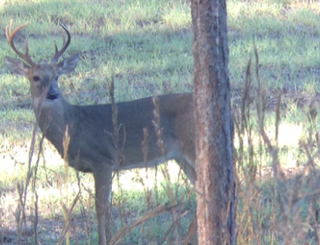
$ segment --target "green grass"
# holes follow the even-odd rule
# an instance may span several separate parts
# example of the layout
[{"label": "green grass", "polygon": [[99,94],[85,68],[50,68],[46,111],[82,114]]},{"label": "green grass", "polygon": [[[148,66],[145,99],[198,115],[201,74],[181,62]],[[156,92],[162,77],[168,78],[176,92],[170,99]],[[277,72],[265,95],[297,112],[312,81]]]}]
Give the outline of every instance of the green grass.
[{"label": "green grass", "polygon": [[[161,0],[139,1],[135,0],[89,1],[65,0],[61,1],[23,0],[4,1],[0,2],[1,29],[0,42],[0,206],[0,227],[14,226],[15,220],[12,214],[17,210],[17,184],[25,183],[29,147],[35,118],[31,106],[28,81],[24,78],[11,75],[4,61],[6,56],[17,57],[5,39],[4,30],[12,18],[14,26],[27,22],[31,23],[18,36],[16,45],[23,50],[23,39],[28,36],[29,52],[36,62],[49,61],[54,52],[54,39],[60,47],[62,43],[62,29],[55,24],[61,21],[67,25],[72,35],[71,44],[64,57],[78,53],[81,57],[76,71],[70,75],[61,77],[59,81],[62,92],[71,103],[83,105],[109,103],[108,83],[114,74],[115,80],[115,96],[117,101],[127,101],[152,95],[182,92],[192,92],[193,74],[192,40],[190,2],[181,0]],[[310,125],[307,115],[308,104],[318,95],[320,78],[319,61],[320,7],[317,1],[269,0],[255,0],[248,1],[228,0],[229,67],[234,111],[239,109],[241,91],[243,90],[248,59],[253,56],[254,42],[259,52],[261,81],[267,92],[267,102],[266,131],[273,144],[278,144],[279,161],[287,168],[311,164],[301,143],[309,140]],[[255,110],[256,98],[253,94],[252,115],[250,121],[253,131],[254,154],[250,155],[250,143],[246,131],[243,157],[245,169],[239,170],[239,207],[238,212],[239,244],[256,244],[261,238],[262,244],[279,244],[285,237],[273,222],[279,221],[281,228],[285,216],[272,190],[277,180],[264,177],[253,184],[244,177],[249,172],[251,156],[259,169],[270,168],[274,159],[262,141],[257,126],[257,116]],[[61,232],[63,225],[63,204],[70,206],[78,191],[76,175],[69,169],[70,178],[63,191],[59,191],[58,177],[64,176],[63,163],[53,148],[46,142],[44,156],[39,169],[36,189],[39,195],[40,229],[47,225],[54,227],[43,232],[49,237],[41,241],[57,241],[57,237],[52,237],[55,228]],[[114,213],[117,230],[121,227],[120,211],[125,209],[127,222],[137,219],[150,209],[158,205],[170,205],[170,199],[163,180],[159,179],[158,193],[153,189],[154,183],[149,186],[152,191],[152,201],[148,204],[142,182],[130,171],[124,173],[121,179],[122,192],[114,183]],[[82,191],[74,212],[75,220],[84,221],[78,226],[80,244],[94,244],[97,238],[94,212],[93,183],[91,175],[81,174]],[[127,235],[123,244],[145,243],[163,240],[173,216],[170,212],[149,221],[147,227],[137,226],[131,235]],[[195,208],[194,194],[189,198],[190,187],[175,174],[171,175],[173,183],[171,187],[181,205],[178,214],[189,210],[174,232],[181,238],[185,232]],[[302,219],[298,222],[296,217],[288,219],[295,222],[290,231],[297,235],[313,222],[306,201],[300,208]],[[275,103],[277,94],[284,90],[280,127],[279,140],[275,141]],[[318,165],[317,142],[307,144],[314,160]],[[34,210],[34,194],[30,188],[29,198],[27,203],[30,213]],[[316,242],[314,233],[306,231],[308,243]],[[318,122],[313,130],[313,137],[319,129]],[[239,148],[239,140],[236,136],[235,143]],[[86,224],[90,229],[83,228],[82,223]],[[154,179],[154,173],[150,174],[150,179]],[[253,202],[249,196],[256,196]],[[298,191],[305,193],[307,188]],[[130,180],[127,189],[126,180]],[[255,82],[252,87],[257,87]]]}]

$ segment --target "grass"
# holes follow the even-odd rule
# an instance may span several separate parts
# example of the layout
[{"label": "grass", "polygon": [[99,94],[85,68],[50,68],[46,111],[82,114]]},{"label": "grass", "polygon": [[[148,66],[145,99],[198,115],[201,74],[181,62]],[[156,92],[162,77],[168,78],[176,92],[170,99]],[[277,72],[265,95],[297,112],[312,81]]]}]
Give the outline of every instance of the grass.
[{"label": "grass", "polygon": [[[25,183],[29,148],[34,118],[30,100],[28,80],[10,74],[4,60],[5,56],[16,57],[5,39],[4,30],[13,17],[15,26],[27,22],[31,24],[21,32],[17,45],[23,49],[23,39],[28,36],[30,53],[36,62],[46,62],[54,53],[53,43],[62,44],[61,28],[55,24],[61,20],[67,25],[72,35],[71,44],[64,57],[79,53],[81,58],[76,71],[69,76],[62,76],[59,81],[62,92],[70,102],[76,104],[100,104],[109,102],[108,81],[115,75],[115,101],[127,101],[152,95],[192,91],[193,68],[190,2],[181,0],[160,1],[156,0],[144,1],[131,0],[115,1],[77,1],[73,0],[51,1],[38,0],[24,1],[20,0],[10,1],[0,0],[0,29],[4,31],[0,38],[0,194],[0,232],[8,228],[11,233],[16,227],[18,197],[17,184]],[[320,7],[316,1],[288,0],[279,1],[269,0],[244,1],[228,0],[228,23],[230,56],[229,65],[234,113],[239,113],[248,60],[253,54],[253,41],[258,49],[260,78],[266,93],[267,109],[264,123],[267,135],[278,154],[276,160],[261,137],[255,103],[259,96],[252,94],[250,126],[243,134],[242,165],[237,161],[239,180],[238,187],[238,234],[239,244],[279,244],[289,240],[288,234],[294,234],[290,244],[317,243],[317,230],[314,225],[317,221],[313,216],[318,204],[311,206],[311,193],[316,192],[316,171],[305,173],[314,161],[316,167],[319,161],[316,134],[319,130],[318,121],[312,127],[308,118],[308,106],[313,101],[317,106],[320,79],[319,60]],[[70,227],[71,242],[82,244],[94,244],[97,240],[93,192],[93,181],[90,175],[80,174],[81,182],[79,186],[77,176],[70,168],[68,183],[58,182],[66,176],[62,161],[49,143],[44,144],[45,149],[38,172],[36,191],[31,188],[27,202],[29,225],[34,220],[35,202],[35,192],[38,196],[39,230],[43,231],[39,236],[43,244],[56,243],[68,219],[72,217],[74,221]],[[144,178],[145,170],[120,173],[120,186],[114,181],[113,193],[114,211],[114,233],[127,224],[140,218],[147,212],[160,205],[170,206],[171,201],[166,184],[159,171],[157,179],[157,190],[154,189],[155,173],[151,172]],[[185,233],[195,207],[194,194],[189,194],[192,189],[174,167],[170,167],[171,187],[179,205],[175,212],[184,215],[179,224],[171,229],[174,210],[164,213],[135,228],[131,233],[127,234],[122,244],[145,244],[155,242],[179,240]],[[283,91],[281,117],[277,130],[276,123],[277,95]],[[285,180],[274,174],[274,162],[279,162],[286,175]],[[296,196],[289,190],[297,190],[300,202],[291,202]],[[239,154],[241,138],[235,137],[235,143]],[[295,183],[302,172],[302,184],[298,188]],[[251,86],[253,92],[258,86],[252,75],[254,81]],[[64,210],[72,210],[72,215],[68,218]],[[314,180],[314,186],[305,187]],[[77,205],[72,209],[72,203],[76,200]],[[166,237],[168,230],[174,235]],[[279,134],[278,141],[275,136],[278,129]],[[294,168],[295,176],[289,175]],[[80,188],[82,194],[77,197]]]}]

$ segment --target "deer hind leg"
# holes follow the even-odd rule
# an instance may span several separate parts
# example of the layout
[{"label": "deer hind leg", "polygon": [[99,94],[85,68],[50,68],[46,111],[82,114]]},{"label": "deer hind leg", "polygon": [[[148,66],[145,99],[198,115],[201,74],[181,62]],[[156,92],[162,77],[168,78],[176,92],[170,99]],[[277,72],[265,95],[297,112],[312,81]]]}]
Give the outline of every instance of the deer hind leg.
[{"label": "deer hind leg", "polygon": [[[191,163],[190,159],[186,156],[182,156],[181,158],[177,159],[176,160],[179,165],[182,169],[192,184],[195,185],[196,178],[196,174],[195,165],[192,161]],[[193,216],[191,223],[189,225],[188,230],[182,242],[182,245],[185,245],[192,244],[192,240],[193,240],[197,233],[197,217],[196,212]]]},{"label": "deer hind leg", "polygon": [[184,172],[193,185],[195,185],[196,177],[196,172],[194,162],[193,164],[187,156],[182,156],[178,159],[175,159],[176,161]]},{"label": "deer hind leg", "polygon": [[98,170],[93,173],[95,182],[96,210],[98,225],[99,245],[105,245],[110,243],[112,235],[111,234],[111,223],[110,202],[109,197],[111,189],[112,171],[111,165],[106,165],[106,167],[97,169]]}]

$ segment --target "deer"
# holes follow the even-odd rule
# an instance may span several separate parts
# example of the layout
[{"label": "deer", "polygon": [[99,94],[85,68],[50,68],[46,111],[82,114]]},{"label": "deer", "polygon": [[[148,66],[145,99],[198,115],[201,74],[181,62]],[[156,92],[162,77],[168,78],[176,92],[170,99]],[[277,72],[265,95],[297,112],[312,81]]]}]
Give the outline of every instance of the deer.
[{"label": "deer", "polygon": [[[98,235],[99,245],[106,245],[110,239],[110,229],[109,198],[113,171],[126,170],[136,168],[152,167],[170,160],[175,160],[192,183],[196,182],[195,157],[193,99],[192,93],[187,93],[159,95],[157,103],[159,110],[161,137],[163,148],[159,147],[159,140],[154,125],[154,116],[155,106],[153,102],[153,97],[149,97],[125,102],[96,105],[73,105],[68,102],[59,88],[58,82],[59,76],[69,74],[75,70],[79,60],[79,54],[58,61],[67,49],[71,41],[71,35],[68,29],[64,24],[60,24],[67,36],[66,42],[64,35],[63,47],[59,50],[54,42],[55,53],[49,64],[38,64],[30,58],[27,39],[25,41],[25,53],[21,52],[15,47],[14,40],[16,35],[22,28],[26,27],[28,23],[18,26],[12,31],[12,24],[6,28],[6,37],[12,49],[22,60],[6,56],[5,61],[9,69],[13,74],[26,77],[29,81],[33,108],[37,124],[41,130],[44,137],[52,143],[62,158],[67,159],[68,164],[77,171],[93,173],[95,188],[95,203],[98,228]],[[117,124],[124,130],[119,130],[119,136],[116,142],[113,136],[114,128],[113,117],[114,113],[113,106],[117,108]],[[148,131],[147,142],[147,160],[144,156],[141,144],[144,138],[144,130]],[[67,132],[69,139],[68,147],[64,147],[64,139]],[[117,149],[122,149],[120,154]]]}]

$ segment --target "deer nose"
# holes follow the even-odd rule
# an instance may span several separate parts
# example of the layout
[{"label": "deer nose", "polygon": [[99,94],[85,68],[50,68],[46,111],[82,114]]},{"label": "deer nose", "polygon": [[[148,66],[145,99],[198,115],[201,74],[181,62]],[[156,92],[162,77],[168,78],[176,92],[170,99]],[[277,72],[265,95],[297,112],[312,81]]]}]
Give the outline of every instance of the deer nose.
[{"label": "deer nose", "polygon": [[46,98],[50,100],[54,100],[58,98],[58,94],[56,90],[51,86],[53,85],[51,85],[48,92],[46,96]]}]

